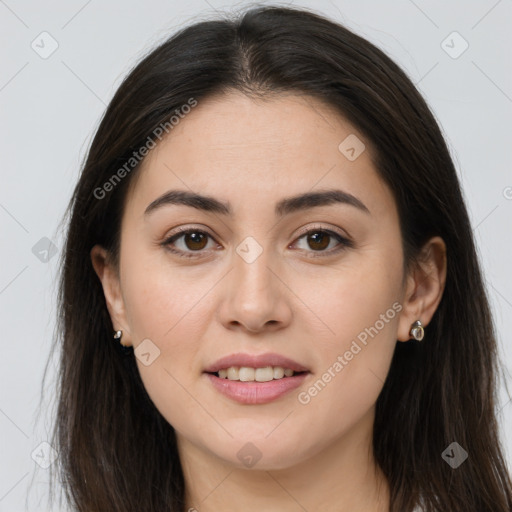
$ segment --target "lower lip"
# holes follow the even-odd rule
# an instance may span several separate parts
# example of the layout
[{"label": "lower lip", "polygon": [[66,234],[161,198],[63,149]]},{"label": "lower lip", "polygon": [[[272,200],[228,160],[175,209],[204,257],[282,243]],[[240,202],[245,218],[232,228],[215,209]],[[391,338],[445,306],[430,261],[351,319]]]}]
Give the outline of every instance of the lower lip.
[{"label": "lower lip", "polygon": [[222,379],[213,374],[205,373],[214,387],[220,392],[229,398],[241,404],[250,404],[250,405],[267,403],[277,399],[300,386],[309,373],[305,372],[294,376],[266,382],[248,382],[234,381],[227,379]]}]

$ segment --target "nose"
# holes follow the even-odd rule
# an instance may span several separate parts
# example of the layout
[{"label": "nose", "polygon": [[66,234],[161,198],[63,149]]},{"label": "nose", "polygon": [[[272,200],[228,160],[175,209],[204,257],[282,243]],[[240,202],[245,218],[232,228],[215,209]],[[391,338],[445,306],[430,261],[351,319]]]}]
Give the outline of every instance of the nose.
[{"label": "nose", "polygon": [[219,319],[224,326],[230,330],[239,329],[252,333],[277,331],[289,325],[292,317],[292,310],[290,302],[290,293],[285,281],[278,271],[279,266],[267,256],[271,250],[265,250],[253,261],[248,261],[235,252],[233,259],[233,270],[226,276],[227,280],[224,286],[222,301],[218,310]]}]

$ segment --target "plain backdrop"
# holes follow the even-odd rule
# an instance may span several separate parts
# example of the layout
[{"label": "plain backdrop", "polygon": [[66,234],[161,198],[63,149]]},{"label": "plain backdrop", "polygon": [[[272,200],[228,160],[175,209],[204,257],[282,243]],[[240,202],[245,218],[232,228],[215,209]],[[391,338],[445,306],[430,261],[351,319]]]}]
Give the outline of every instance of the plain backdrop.
[{"label": "plain backdrop", "polygon": [[[33,1],[0,0],[0,31],[2,35],[0,85],[1,124],[0,207],[1,244],[0,289],[1,352],[0,357],[0,511],[45,510],[48,470],[43,467],[51,461],[52,450],[46,445],[54,411],[52,389],[57,361],[49,363],[47,399],[41,416],[37,416],[43,374],[53,340],[55,320],[55,297],[63,235],[58,226],[78,176],[80,165],[101,116],[122,78],[144,53],[179,28],[194,21],[215,16],[216,10],[229,12],[250,4],[246,2],[153,0],[145,2],[111,0]],[[510,72],[512,5],[511,0],[451,1],[401,0],[387,3],[375,0],[289,2],[311,8],[343,23],[381,48],[404,69],[426,98],[445,134],[462,183],[484,271],[499,336],[500,357],[507,371],[512,367],[512,277],[510,271],[512,211],[511,135],[512,109],[512,76]],[[512,459],[512,404],[500,388],[499,419],[509,464]]]}]

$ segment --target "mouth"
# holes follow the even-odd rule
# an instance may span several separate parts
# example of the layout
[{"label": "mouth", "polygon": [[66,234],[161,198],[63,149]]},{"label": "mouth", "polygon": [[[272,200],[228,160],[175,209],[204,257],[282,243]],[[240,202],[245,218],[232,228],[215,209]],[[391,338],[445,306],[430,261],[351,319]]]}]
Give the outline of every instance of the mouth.
[{"label": "mouth", "polygon": [[259,405],[268,403],[283,397],[301,385],[310,373],[309,371],[297,371],[287,368],[275,366],[270,366],[257,368],[249,367],[231,367],[223,368],[215,372],[204,372],[203,374],[216,391],[233,401],[243,405]]},{"label": "mouth", "polygon": [[240,367],[236,366],[231,366],[229,367],[220,369],[215,372],[204,372],[222,379],[226,379],[231,381],[250,382],[267,382],[284,379],[303,374],[309,372],[305,371],[298,371],[280,366],[250,367],[244,366]]}]

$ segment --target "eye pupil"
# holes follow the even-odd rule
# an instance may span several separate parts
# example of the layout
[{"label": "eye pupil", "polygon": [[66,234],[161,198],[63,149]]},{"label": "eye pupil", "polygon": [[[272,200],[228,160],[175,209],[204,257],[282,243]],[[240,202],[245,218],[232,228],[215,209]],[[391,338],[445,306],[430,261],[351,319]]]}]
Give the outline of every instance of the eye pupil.
[{"label": "eye pupil", "polygon": [[[326,233],[316,232],[308,236],[308,243],[312,249],[320,250],[324,249],[329,246],[329,241],[330,235]],[[312,240],[314,244],[318,244],[312,246],[311,243]]]},{"label": "eye pupil", "polygon": [[[193,250],[200,250],[204,248],[206,244],[205,245],[206,236],[202,233],[194,232],[186,233],[184,236],[185,243],[188,249]],[[192,246],[188,243],[191,242]],[[200,244],[198,246],[194,244]]]}]

